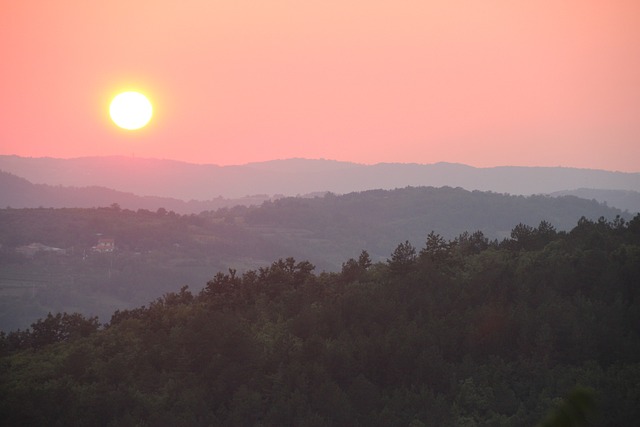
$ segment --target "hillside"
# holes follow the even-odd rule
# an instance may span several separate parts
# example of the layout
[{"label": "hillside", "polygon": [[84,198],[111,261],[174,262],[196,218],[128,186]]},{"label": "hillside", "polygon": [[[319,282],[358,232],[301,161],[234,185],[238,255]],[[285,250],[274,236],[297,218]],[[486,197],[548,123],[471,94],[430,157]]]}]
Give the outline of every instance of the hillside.
[{"label": "hillside", "polygon": [[[323,268],[339,265],[340,260],[366,248],[375,259],[384,259],[398,241],[410,240],[414,245],[420,245],[428,233],[434,229],[449,240],[469,229],[481,231],[488,238],[500,240],[509,236],[514,222],[536,225],[545,220],[560,230],[570,230],[582,216],[591,219],[602,217],[611,219],[618,215],[631,219],[619,210],[602,205],[594,201],[570,196],[558,198],[546,196],[518,196],[476,191],[471,192],[460,188],[409,187],[395,190],[373,190],[337,196],[332,194],[315,198],[284,198],[268,202],[255,209],[222,210],[213,215],[233,219],[248,229],[266,236],[295,253],[312,260]],[[318,259],[316,254],[323,254],[323,259]],[[332,261],[328,267],[326,260]]]},{"label": "hillside", "polygon": [[639,191],[640,187],[640,173],[628,173],[556,167],[509,167],[477,168],[465,165],[445,163],[427,164],[388,164],[365,165],[325,160],[291,159],[234,166],[199,165],[166,160],[142,159],[131,157],[94,157],[70,159],[28,158],[13,156],[0,156],[0,169],[38,184],[60,185],[78,187],[99,186],[143,196],[169,197],[184,200],[210,200],[218,197],[237,198],[257,194],[294,196],[300,194],[329,191],[340,194],[373,189],[390,189],[411,186],[449,186],[475,190],[524,195],[548,193],[579,188],[590,188]]},{"label": "hillside", "polygon": [[[245,206],[258,205],[265,201],[283,198],[282,194],[271,195],[261,194],[236,198],[225,198],[220,196],[209,200],[183,200],[178,198],[151,196],[139,196],[130,192],[119,191],[97,186],[72,187],[61,185],[33,184],[28,180],[0,170],[0,206],[16,208],[34,208],[41,207],[64,208],[81,208],[104,207],[116,204],[125,209],[137,210],[142,209],[155,211],[160,208],[182,214],[197,214],[203,211],[239,205]],[[603,190],[582,188],[575,190],[552,191],[551,196],[561,196],[570,195],[607,204],[612,207],[632,213],[640,212],[640,192],[628,190]],[[309,168],[319,174],[324,166],[324,161],[312,162],[303,161],[299,163],[291,161],[283,161],[255,165],[268,170],[275,170],[281,166],[292,173],[301,173]],[[326,190],[297,196],[307,198],[326,193]],[[338,170],[341,164],[335,164]]]},{"label": "hillside", "polygon": [[[431,231],[435,230],[449,240],[468,230],[480,231],[489,240],[508,238],[515,224],[521,223],[535,227],[543,220],[560,231],[570,230],[582,217],[595,221],[602,217],[608,220],[631,218],[618,210],[590,201],[574,197],[514,196],[493,193],[471,192],[462,189],[422,187],[391,190],[375,190],[338,196],[332,194],[315,198],[282,198],[259,206],[224,208],[195,215],[180,215],[162,208],[156,211],[123,209],[117,206],[93,209],[0,209],[0,330],[23,328],[49,311],[75,311],[104,318],[115,309],[144,304],[180,284],[198,288],[216,273],[231,268],[242,271],[267,265],[274,259],[292,256],[310,260],[319,270],[338,271],[343,261],[367,249],[374,262],[385,260],[398,242],[407,240],[417,246],[422,245]],[[114,238],[117,250],[111,254],[95,253],[92,249],[102,237]],[[30,250],[20,248],[33,243],[61,249],[66,253],[40,250],[30,257],[21,253]]]},{"label": "hillside", "polygon": [[6,425],[179,426],[451,426],[472,425],[513,427],[533,426],[555,411],[546,426],[595,425],[606,427],[635,425],[640,416],[640,294],[640,214],[630,222],[581,220],[570,232],[559,233],[546,223],[536,227],[515,226],[513,236],[497,244],[470,232],[450,242],[433,233],[421,247],[400,243],[384,262],[372,263],[366,252],[343,262],[340,272],[316,274],[312,263],[286,258],[254,271],[219,273],[198,293],[185,288],[164,295],[147,306],[117,311],[102,329],[96,319],[70,313],[50,315],[34,323],[29,330],[0,335],[0,417]]},{"label": "hillside", "polygon": [[596,200],[599,202],[603,202],[610,206],[623,210],[625,210],[633,214],[640,212],[640,192],[627,190],[602,190],[583,188],[573,190],[569,190],[554,192],[549,195],[554,196],[565,196],[569,195],[591,200]]},{"label": "hillside", "polygon": [[142,209],[155,211],[160,208],[182,214],[198,213],[207,210],[211,210],[239,205],[258,205],[271,198],[265,195],[248,196],[235,199],[231,199],[219,197],[215,199],[205,201],[197,200],[186,201],[168,197],[146,196],[139,196],[131,193],[95,186],[71,187],[59,185],[55,186],[44,184],[33,184],[25,179],[0,170],[0,206],[16,208],[87,208],[104,207],[116,204],[123,208],[135,210]]}]

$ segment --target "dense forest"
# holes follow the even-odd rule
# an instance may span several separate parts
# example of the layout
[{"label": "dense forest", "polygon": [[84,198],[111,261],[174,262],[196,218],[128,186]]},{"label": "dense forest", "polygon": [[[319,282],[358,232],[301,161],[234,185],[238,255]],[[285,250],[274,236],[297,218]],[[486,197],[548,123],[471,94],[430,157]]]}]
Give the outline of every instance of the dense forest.
[{"label": "dense forest", "polygon": [[240,273],[232,268],[218,273],[197,293],[183,287],[139,308],[115,311],[108,323],[74,313],[49,314],[26,329],[0,335],[0,423],[4,425],[190,426],[532,426],[542,422],[554,408],[566,408],[545,426],[572,414],[595,426],[636,426],[640,417],[640,214],[631,220],[581,219],[570,231],[560,231],[544,220],[534,227],[518,223],[504,240],[488,239],[482,231],[464,232],[449,240],[432,231],[419,247],[404,240],[381,261],[372,260],[367,250],[343,262],[340,271],[316,273],[313,263],[286,258]]},{"label": "dense forest", "polygon": [[[183,216],[162,207],[154,211],[125,209],[118,205],[92,209],[67,208],[63,209],[0,209],[0,330],[23,329],[49,312],[78,312],[107,321],[114,310],[139,306],[182,285],[198,290],[218,271],[233,268],[240,272],[267,266],[275,259],[291,256],[311,261],[319,271],[340,272],[342,262],[366,248],[373,262],[384,261],[398,242],[408,240],[418,247],[431,230],[437,230],[446,239],[452,239],[468,229],[477,230],[493,241],[507,238],[513,225],[519,222],[534,226],[544,220],[560,231],[570,230],[582,215],[591,220],[601,217],[612,220],[618,215],[630,221],[631,215],[595,201],[575,197],[519,196],[464,190],[460,188],[408,187],[394,190],[374,190],[356,193],[309,198],[284,198],[251,207],[239,206]],[[102,236],[115,239],[115,252],[99,253],[92,250]],[[30,250],[24,247],[35,243],[60,250],[43,250],[25,255]]]}]

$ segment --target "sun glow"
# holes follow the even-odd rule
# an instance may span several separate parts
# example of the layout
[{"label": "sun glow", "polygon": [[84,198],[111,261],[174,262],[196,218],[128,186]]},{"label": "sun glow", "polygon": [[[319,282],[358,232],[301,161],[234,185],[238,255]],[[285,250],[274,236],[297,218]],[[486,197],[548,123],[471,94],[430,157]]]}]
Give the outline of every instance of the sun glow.
[{"label": "sun glow", "polygon": [[138,92],[129,91],[121,93],[114,97],[110,105],[110,115],[114,123],[120,127],[129,130],[134,130],[139,129],[148,124],[152,116],[153,110],[152,105],[145,95]]}]

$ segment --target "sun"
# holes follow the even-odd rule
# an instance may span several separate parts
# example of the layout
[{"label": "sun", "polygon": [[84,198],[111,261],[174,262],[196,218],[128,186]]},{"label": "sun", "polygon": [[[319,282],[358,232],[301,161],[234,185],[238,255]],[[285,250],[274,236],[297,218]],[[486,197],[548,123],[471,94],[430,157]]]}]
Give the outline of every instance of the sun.
[{"label": "sun", "polygon": [[116,95],[111,102],[109,111],[111,118],[116,125],[127,130],[134,130],[139,129],[148,124],[152,116],[153,108],[146,96],[141,93],[132,91],[128,91]]}]

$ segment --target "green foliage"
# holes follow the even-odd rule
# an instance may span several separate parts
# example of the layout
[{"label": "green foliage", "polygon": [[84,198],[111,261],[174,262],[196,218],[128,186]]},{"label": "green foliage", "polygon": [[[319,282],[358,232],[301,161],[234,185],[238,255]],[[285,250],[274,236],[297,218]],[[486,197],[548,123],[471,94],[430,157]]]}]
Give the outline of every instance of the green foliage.
[{"label": "green foliage", "polygon": [[562,400],[544,422],[540,424],[540,427],[575,427],[586,426],[590,424],[589,420],[595,412],[595,394],[593,390],[589,388],[579,387],[575,387],[566,398]]},{"label": "green foliage", "polygon": [[[199,293],[183,287],[144,306],[115,312],[108,325],[100,328],[96,319],[73,314],[49,315],[25,331],[0,335],[0,422],[4,425],[187,426],[236,425],[357,426],[508,426],[537,425],[583,425],[587,421],[602,426],[635,425],[640,416],[640,301],[639,297],[640,255],[639,215],[630,222],[581,220],[570,233],[557,232],[544,223],[536,228],[517,226],[511,238],[491,243],[480,233],[464,233],[449,242],[433,232],[419,252],[407,241],[397,246],[386,263],[372,263],[367,251],[343,263],[341,272],[315,274],[312,263],[286,258],[241,274],[234,269],[215,275]],[[603,416],[595,419],[593,407]]]}]

